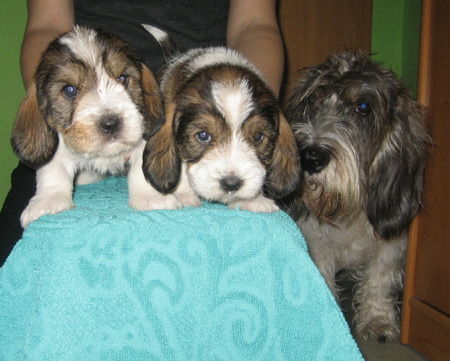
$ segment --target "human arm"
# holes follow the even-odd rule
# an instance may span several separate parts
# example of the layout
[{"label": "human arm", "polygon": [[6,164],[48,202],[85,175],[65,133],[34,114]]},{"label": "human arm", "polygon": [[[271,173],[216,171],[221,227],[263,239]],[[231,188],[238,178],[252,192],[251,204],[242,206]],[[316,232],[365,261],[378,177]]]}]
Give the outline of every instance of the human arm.
[{"label": "human arm", "polygon": [[28,0],[28,17],[21,49],[20,62],[23,81],[26,89],[30,85],[42,54],[46,49],[50,42],[63,33],[71,29],[74,24],[74,17],[73,0]]},{"label": "human arm", "polygon": [[230,4],[227,31],[227,46],[237,50],[249,59],[261,72],[276,95],[280,94],[279,93],[283,75],[284,65],[284,53],[282,40],[276,16],[276,0],[231,0]]}]

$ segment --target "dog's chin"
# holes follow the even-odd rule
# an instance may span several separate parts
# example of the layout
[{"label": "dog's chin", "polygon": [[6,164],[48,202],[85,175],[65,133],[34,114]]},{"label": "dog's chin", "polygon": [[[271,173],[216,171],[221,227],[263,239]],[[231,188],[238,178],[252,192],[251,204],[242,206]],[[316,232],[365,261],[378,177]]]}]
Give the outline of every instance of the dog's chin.
[{"label": "dog's chin", "polygon": [[64,140],[69,149],[74,153],[80,155],[84,158],[88,159],[95,158],[110,158],[115,157],[126,154],[132,151],[143,139],[122,139],[110,139],[106,141],[101,141],[101,140],[89,142],[85,141],[81,143],[82,142],[74,142],[70,140]]},{"label": "dog's chin", "polygon": [[325,183],[323,178],[320,173],[313,175],[305,174],[302,195],[302,199],[308,210],[320,221],[332,224],[352,222],[355,217],[361,212],[362,207],[359,198],[344,192],[340,191],[338,187],[333,187],[334,183]]},{"label": "dog's chin", "polygon": [[140,142],[141,140],[133,142],[129,142],[117,141],[106,144],[101,150],[99,154],[102,157],[115,157],[124,154],[128,153],[134,149]]},{"label": "dog's chin", "polygon": [[256,197],[260,194],[262,190],[261,187],[250,187],[238,191],[230,192],[222,190],[219,185],[215,187],[207,189],[191,183],[191,185],[194,191],[198,196],[207,201],[212,202],[216,202],[226,204],[232,203],[237,201],[254,199]]}]

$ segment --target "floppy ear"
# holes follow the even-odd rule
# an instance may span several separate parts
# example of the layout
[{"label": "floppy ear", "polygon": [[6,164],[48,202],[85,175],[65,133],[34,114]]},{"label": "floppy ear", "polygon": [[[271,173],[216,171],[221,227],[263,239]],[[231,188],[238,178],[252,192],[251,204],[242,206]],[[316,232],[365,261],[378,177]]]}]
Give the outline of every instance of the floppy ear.
[{"label": "floppy ear", "polygon": [[269,166],[265,184],[265,190],[268,195],[273,198],[278,199],[283,197],[295,190],[298,185],[300,177],[300,169],[299,154],[293,132],[285,117],[280,112],[279,119],[279,134],[276,143],[271,163]]},{"label": "floppy ear", "polygon": [[421,203],[423,187],[423,176],[428,154],[427,147],[431,144],[431,140],[426,131],[424,124],[425,113],[423,108],[408,95],[404,94],[397,98],[391,128],[369,171],[367,215],[376,233],[383,239],[391,239],[399,236],[407,230]]},{"label": "floppy ear", "polygon": [[152,135],[156,133],[160,127],[164,124],[165,119],[164,114],[163,98],[157,82],[153,74],[143,62],[142,64],[142,87],[144,94],[144,98],[146,109],[145,120],[146,128],[144,134],[144,138],[147,139]]},{"label": "floppy ear", "polygon": [[147,180],[155,189],[164,194],[172,192],[179,182],[181,167],[181,161],[177,153],[174,136],[174,130],[173,128],[175,112],[175,104],[169,104],[166,108],[166,121],[158,131],[148,139],[143,155],[143,172]]},{"label": "floppy ear", "polygon": [[20,106],[14,123],[11,138],[11,143],[14,153],[20,158],[22,162],[31,167],[37,168],[45,164],[53,157],[58,145],[58,140],[57,133],[49,127],[39,106],[37,98],[37,91],[34,81],[29,87],[25,97]]}]

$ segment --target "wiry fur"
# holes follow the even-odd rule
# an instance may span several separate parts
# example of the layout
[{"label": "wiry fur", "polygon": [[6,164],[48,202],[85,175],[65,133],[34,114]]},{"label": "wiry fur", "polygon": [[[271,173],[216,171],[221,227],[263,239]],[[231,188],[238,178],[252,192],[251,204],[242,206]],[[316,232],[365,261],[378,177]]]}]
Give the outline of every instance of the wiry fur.
[{"label": "wiry fur", "polygon": [[146,139],[163,123],[164,118],[161,94],[152,73],[138,59],[131,48],[120,39],[106,33],[83,27],[77,27],[53,41],[43,55],[34,78],[18,111],[12,134],[12,147],[23,162],[37,169],[37,191],[22,214],[21,221],[23,227],[45,214],[57,213],[73,207],[72,194],[74,178],[78,176],[79,181],[84,183],[100,179],[99,175],[125,173],[129,167],[130,205],[137,209],[147,209],[160,208],[166,202],[177,203],[173,197],[160,194],[146,182],[142,170],[142,154]]},{"label": "wiry fur", "polygon": [[[148,141],[144,155],[144,173],[154,187],[164,193],[172,192],[182,204],[194,206],[199,204],[199,199],[225,203],[230,207],[260,212],[271,212],[279,210],[272,198],[284,196],[296,187],[299,173],[299,165],[296,144],[292,131],[281,113],[275,97],[255,67],[234,50],[218,48],[194,49],[173,59],[162,74],[161,87],[165,101],[167,123]],[[209,137],[206,141],[199,140],[199,133]]]},{"label": "wiry fur", "polygon": [[363,54],[349,51],[331,57],[320,65],[306,69],[299,80],[293,84],[286,106],[286,114],[293,127],[301,157],[303,182],[301,187],[284,201],[286,208],[297,220],[308,242],[312,256],[332,290],[337,294],[335,275],[341,269],[353,270],[357,280],[354,302],[356,331],[364,337],[375,335],[390,338],[396,337],[399,331],[396,303],[401,286],[408,227],[420,206],[423,182],[423,174],[430,140],[424,125],[424,110],[411,96],[392,71],[380,67]]}]

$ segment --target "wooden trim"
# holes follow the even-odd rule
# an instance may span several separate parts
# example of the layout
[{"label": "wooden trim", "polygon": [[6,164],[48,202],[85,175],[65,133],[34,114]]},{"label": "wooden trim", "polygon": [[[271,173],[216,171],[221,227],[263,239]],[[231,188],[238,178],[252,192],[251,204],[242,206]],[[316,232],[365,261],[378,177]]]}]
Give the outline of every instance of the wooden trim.
[{"label": "wooden trim", "polygon": [[413,296],[416,262],[418,235],[418,217],[415,217],[410,229],[407,254],[407,259],[405,273],[405,277],[403,293],[403,297],[401,317],[401,325],[400,342],[406,345],[409,341],[409,336],[411,313],[411,307],[410,300]]},{"label": "wooden trim", "polygon": [[442,314],[426,304],[422,302],[417,298],[414,297],[410,299],[411,311],[411,319],[416,326],[410,330],[410,344],[412,346],[431,360],[440,361],[448,361],[450,358],[450,318]]},{"label": "wooden trim", "polygon": [[[416,216],[410,228],[405,275],[401,321],[401,329],[400,342],[405,344],[409,343],[410,330],[411,310],[410,300],[414,295],[414,288],[418,238],[419,220]],[[422,18],[418,78],[418,89],[417,93],[419,102],[424,105],[429,105],[430,73],[431,34],[432,4],[432,0],[423,0],[422,11]]]},{"label": "wooden trim", "polygon": [[[429,306],[416,297],[414,297],[410,300],[411,308],[419,311],[420,312],[428,314],[431,317],[429,317],[432,321],[437,323],[442,326],[447,328],[450,329],[450,318],[446,316],[440,312]],[[450,343],[448,344],[449,348],[449,352],[450,350]]]}]

